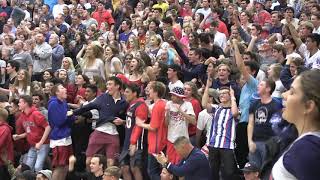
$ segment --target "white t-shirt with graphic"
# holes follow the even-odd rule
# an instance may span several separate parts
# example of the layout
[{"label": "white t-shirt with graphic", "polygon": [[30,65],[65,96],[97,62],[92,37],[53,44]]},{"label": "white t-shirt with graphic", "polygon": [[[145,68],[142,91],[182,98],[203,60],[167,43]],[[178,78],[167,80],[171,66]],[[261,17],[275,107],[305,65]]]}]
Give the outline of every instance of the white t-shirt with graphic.
[{"label": "white t-shirt with graphic", "polygon": [[[170,142],[173,143],[178,137],[183,136],[189,138],[188,131],[188,123],[183,116],[182,113],[178,112],[178,110],[172,101],[168,101],[166,105],[167,106],[166,108],[170,109],[169,113],[170,119],[169,117],[168,128],[168,133],[167,137]],[[190,102],[183,102],[185,103],[181,104],[181,110],[185,112],[186,114],[191,115],[195,115],[192,105]]]}]

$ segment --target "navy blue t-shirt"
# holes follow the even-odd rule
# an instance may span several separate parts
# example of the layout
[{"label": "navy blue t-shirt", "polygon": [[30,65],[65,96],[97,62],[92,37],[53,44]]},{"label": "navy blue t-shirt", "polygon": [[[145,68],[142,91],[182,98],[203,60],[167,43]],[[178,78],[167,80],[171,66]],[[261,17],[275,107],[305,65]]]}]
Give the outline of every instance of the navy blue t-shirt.
[{"label": "navy blue t-shirt", "polygon": [[282,106],[279,102],[273,99],[267,104],[263,104],[260,99],[255,101],[250,105],[249,113],[254,115],[254,123],[253,140],[256,141],[266,141],[271,137],[275,135],[274,131],[273,130],[273,124],[278,124],[280,120],[282,119],[277,117],[281,117],[280,112],[281,112]]}]

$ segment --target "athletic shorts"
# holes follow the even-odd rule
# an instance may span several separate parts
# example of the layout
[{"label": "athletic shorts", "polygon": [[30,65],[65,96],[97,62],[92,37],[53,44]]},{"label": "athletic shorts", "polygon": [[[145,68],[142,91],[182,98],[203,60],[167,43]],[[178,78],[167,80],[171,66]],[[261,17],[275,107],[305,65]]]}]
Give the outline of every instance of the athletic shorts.
[{"label": "athletic shorts", "polygon": [[130,156],[129,154],[129,150],[122,151],[122,152],[119,158],[120,164],[121,166],[125,166],[127,165],[131,167],[142,167],[143,163],[143,150],[139,150],[141,149],[137,150],[133,156]]},{"label": "athletic shorts", "polygon": [[53,167],[61,166],[65,166],[68,165],[69,161],[69,157],[73,154],[72,145],[68,145],[70,146],[57,146],[52,149],[53,156],[52,163]]},{"label": "athletic shorts", "polygon": [[91,133],[89,140],[88,148],[87,148],[86,152],[86,156],[89,157],[93,157],[94,154],[102,154],[106,155],[107,159],[111,159],[116,160],[119,158],[120,147],[120,143],[119,136],[117,135],[111,135],[106,133],[100,132],[95,130],[95,131]]}]

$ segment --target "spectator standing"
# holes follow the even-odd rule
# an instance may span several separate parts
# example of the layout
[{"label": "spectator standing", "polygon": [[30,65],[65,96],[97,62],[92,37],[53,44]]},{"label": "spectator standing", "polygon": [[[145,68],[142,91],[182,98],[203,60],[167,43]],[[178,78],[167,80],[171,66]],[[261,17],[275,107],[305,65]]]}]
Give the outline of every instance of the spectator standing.
[{"label": "spectator standing", "polygon": [[64,57],[64,48],[63,46],[59,44],[59,36],[56,34],[52,34],[50,35],[49,44],[52,48],[52,71],[54,72],[59,69],[60,69],[61,65],[62,65],[62,61]]},{"label": "spectator standing", "polygon": [[34,171],[38,172],[43,169],[44,163],[50,149],[49,146],[48,136],[51,130],[49,125],[45,118],[36,108],[32,106],[32,96],[21,96],[19,100],[19,108],[22,112],[19,117],[19,119],[23,119],[22,123],[24,129],[24,133],[13,136],[14,140],[18,140],[22,138],[26,138],[30,146],[27,156],[26,164]]},{"label": "spectator standing", "polygon": [[48,103],[48,120],[51,128],[50,139],[50,148],[52,148],[53,157],[52,162],[53,168],[54,168],[52,180],[60,180],[65,178],[67,174],[67,168],[69,156],[72,155],[72,151],[71,126],[73,122],[73,118],[67,117],[68,106],[66,102],[67,97],[67,93],[66,88],[64,88],[62,84],[56,84],[52,89],[52,96]]},{"label": "spectator standing", "polygon": [[34,80],[41,81],[43,72],[47,69],[52,68],[52,48],[46,41],[45,43],[45,38],[43,34],[42,33],[38,33],[36,36],[36,45],[33,51],[34,58],[33,67],[33,71],[32,80]]}]

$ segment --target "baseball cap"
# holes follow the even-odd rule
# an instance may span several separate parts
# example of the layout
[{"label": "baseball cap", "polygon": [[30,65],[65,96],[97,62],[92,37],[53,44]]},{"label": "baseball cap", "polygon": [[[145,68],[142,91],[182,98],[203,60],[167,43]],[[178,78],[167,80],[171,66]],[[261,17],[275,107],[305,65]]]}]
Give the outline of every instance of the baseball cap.
[{"label": "baseball cap", "polygon": [[259,172],[260,170],[260,169],[255,163],[251,162],[247,162],[244,167],[243,169],[240,169],[244,172]]},{"label": "baseball cap", "polygon": [[254,2],[261,4],[264,6],[265,4],[265,0],[255,0]]},{"label": "baseball cap", "polygon": [[52,176],[52,171],[50,170],[41,170],[37,173],[40,174],[42,174],[43,175],[50,180],[51,180]]},{"label": "baseball cap", "polygon": [[219,93],[218,90],[211,88],[209,88],[208,91],[208,95],[212,97],[213,97],[216,102],[216,103],[220,103],[219,97]]},{"label": "baseball cap", "polygon": [[5,12],[1,12],[0,15],[0,17],[7,17],[7,13]]},{"label": "baseball cap", "polygon": [[177,96],[181,98],[185,98],[184,91],[185,90],[181,87],[177,87],[179,86],[175,87],[171,90],[173,91],[168,92],[171,94]]}]

